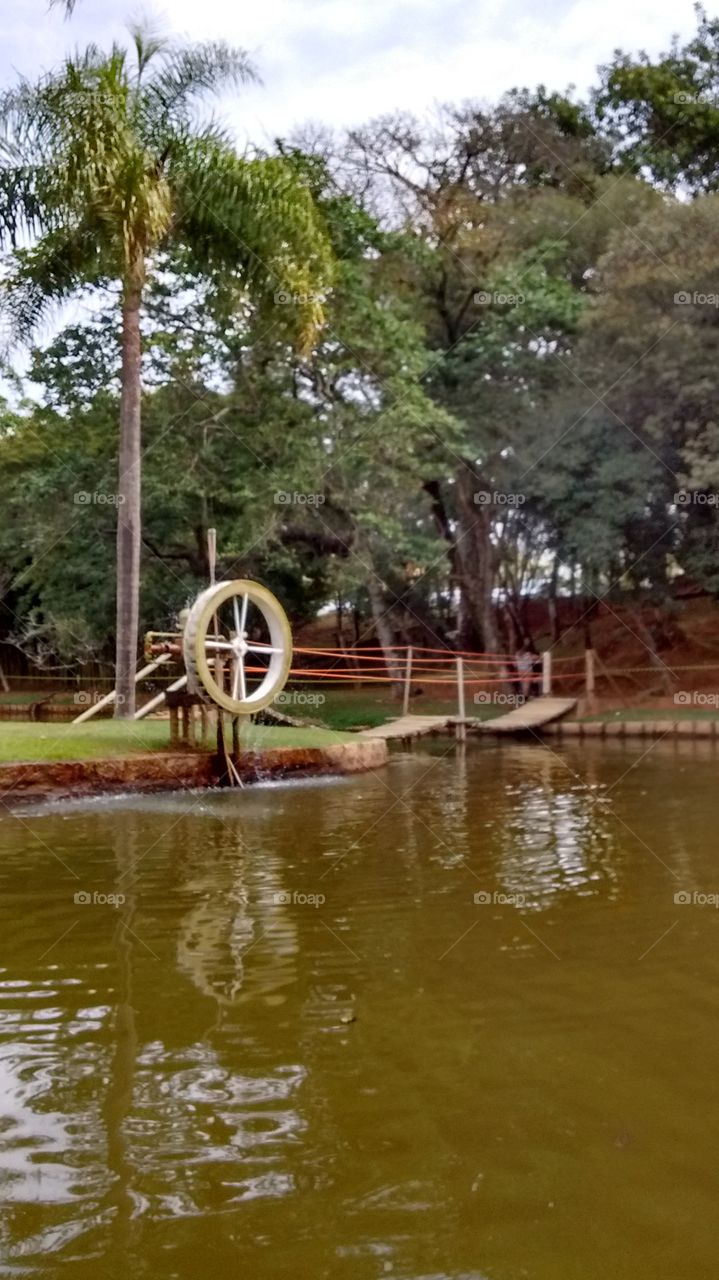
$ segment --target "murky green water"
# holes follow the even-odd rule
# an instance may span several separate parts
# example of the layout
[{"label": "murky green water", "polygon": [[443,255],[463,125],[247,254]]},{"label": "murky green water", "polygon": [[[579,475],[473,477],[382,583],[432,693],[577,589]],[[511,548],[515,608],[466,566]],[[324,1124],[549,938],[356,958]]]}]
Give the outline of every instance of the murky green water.
[{"label": "murky green water", "polygon": [[[0,820],[0,1166],[2,1275],[92,1278],[250,1277],[254,1280],[419,1280],[714,1280],[719,1272],[716,1205],[719,1140],[719,913],[708,899],[675,903],[675,894],[719,894],[717,831],[719,754],[702,744],[614,745],[554,752],[537,746],[476,747],[459,757],[444,741],[429,755],[401,756],[377,776],[261,788],[242,793],[129,799],[23,813]],[[74,901],[77,894],[125,897],[121,903]]]}]

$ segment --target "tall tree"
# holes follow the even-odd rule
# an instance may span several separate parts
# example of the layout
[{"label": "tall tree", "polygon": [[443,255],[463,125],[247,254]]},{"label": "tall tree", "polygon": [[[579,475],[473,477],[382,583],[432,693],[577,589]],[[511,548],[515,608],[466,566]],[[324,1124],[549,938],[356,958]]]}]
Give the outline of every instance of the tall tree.
[{"label": "tall tree", "polygon": [[618,51],[612,63],[601,69],[602,81],[595,95],[595,111],[600,130],[613,145],[618,163],[649,174],[654,182],[663,188],[701,193],[719,190],[719,18],[709,18],[700,3],[696,5],[698,32],[683,48],[675,38],[669,50],[653,59],[643,52],[635,56]]},{"label": "tall tree", "polygon": [[141,537],[141,321],[147,280],[159,255],[169,249],[184,255],[190,269],[232,279],[238,304],[251,296],[265,308],[278,290],[298,303],[275,312],[274,320],[309,342],[321,318],[319,293],[329,274],[330,252],[312,197],[296,168],[279,156],[238,157],[225,133],[216,124],[197,121],[197,101],[205,95],[255,78],[246,54],[219,41],[181,46],[133,28],[130,50],[114,45],[108,54],[93,46],[67,59],[61,68],[33,84],[24,80],[0,100],[0,245],[12,248],[0,299],[16,339],[28,338],[46,314],[48,305],[64,301],[88,286],[120,285],[122,336],[117,552],[116,715],[134,714],[134,676],[137,652]]},{"label": "tall tree", "polygon": [[[599,224],[613,215],[605,202],[609,154],[582,107],[539,89],[535,95],[515,92],[489,112],[472,105],[443,108],[433,129],[407,116],[381,119],[351,134],[337,168],[363,200],[387,221],[405,227],[412,252],[403,255],[396,272],[397,287],[414,298],[432,356],[425,382],[434,399],[465,425],[463,445],[447,450],[456,465],[453,480],[438,482],[437,474],[426,473],[436,517],[446,536],[454,586],[459,599],[459,631],[462,646],[498,651],[501,641],[496,618],[496,592],[499,563],[496,528],[499,511],[482,499],[496,491],[514,490],[541,448],[526,449],[540,395],[552,381],[566,377],[561,361],[569,348],[586,276],[603,233]],[[517,437],[524,428],[523,465]]]}]

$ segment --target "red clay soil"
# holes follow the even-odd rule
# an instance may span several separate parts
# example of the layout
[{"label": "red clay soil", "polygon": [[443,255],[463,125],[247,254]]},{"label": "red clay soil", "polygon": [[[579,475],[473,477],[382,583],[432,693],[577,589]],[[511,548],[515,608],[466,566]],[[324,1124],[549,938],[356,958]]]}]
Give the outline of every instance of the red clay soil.
[{"label": "red clay soil", "polygon": [[[588,639],[597,654],[596,691],[602,707],[639,706],[672,709],[676,690],[719,692],[719,602],[686,586],[677,589],[671,610],[661,610],[649,604],[623,601],[559,600],[560,642],[553,645],[545,601],[533,600],[527,604],[527,617],[537,649],[551,648],[556,659],[555,676],[576,671],[576,679],[557,679],[555,692],[575,696],[583,691],[583,658],[585,643]],[[336,641],[336,617],[329,613],[298,630],[295,642],[301,645],[334,645]],[[424,682],[424,691],[434,699],[452,702],[455,690]],[[373,643],[372,631],[361,640],[365,646]],[[654,641],[656,653],[652,656],[646,640]],[[570,657],[577,660],[562,666],[561,660]],[[345,638],[348,643],[350,627],[345,624]],[[604,675],[604,667],[617,674]]]}]

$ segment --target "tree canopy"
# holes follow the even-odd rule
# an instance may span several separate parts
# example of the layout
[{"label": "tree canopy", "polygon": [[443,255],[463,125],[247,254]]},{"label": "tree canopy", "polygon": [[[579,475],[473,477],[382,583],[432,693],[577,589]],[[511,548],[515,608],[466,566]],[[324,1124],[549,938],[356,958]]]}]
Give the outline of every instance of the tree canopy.
[{"label": "tree canopy", "polygon": [[618,52],[586,101],[547,88],[515,89],[496,104],[446,104],[428,121],[397,113],[349,131],[314,128],[245,155],[199,109],[206,90],[253,75],[245,55],[219,44],[177,49],[136,33],[130,49],[86,50],[34,87],[21,81],[0,103],[5,126],[0,226],[7,250],[2,294],[14,337],[31,335],[47,303],[81,295],[85,306],[31,353],[32,398],[15,393],[0,419],[2,633],[48,666],[112,660],[115,509],[96,495],[116,493],[117,429],[127,385],[125,312],[134,245],[141,244],[143,266],[138,325],[142,348],[143,488],[137,567],[140,628],[167,625],[207,579],[206,531],[218,528],[222,572],[260,577],[280,594],[296,622],[333,603],[355,616],[355,635],[503,651],[527,629],[526,599],[574,593],[589,601],[623,594],[668,604],[678,573],[711,592],[716,590],[718,443],[714,389],[719,306],[717,214],[719,23],[699,8],[696,37],[657,58]]}]

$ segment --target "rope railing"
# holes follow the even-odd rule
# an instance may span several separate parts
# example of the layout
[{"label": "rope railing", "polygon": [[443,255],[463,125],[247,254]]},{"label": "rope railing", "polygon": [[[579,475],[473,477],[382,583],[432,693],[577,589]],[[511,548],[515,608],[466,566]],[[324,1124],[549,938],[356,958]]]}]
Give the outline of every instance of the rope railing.
[{"label": "rope railing", "polygon": [[[320,680],[357,682],[358,678],[361,682],[397,684],[404,683],[405,677],[400,674],[394,677],[390,675],[380,676],[375,674],[358,676],[350,672],[334,672],[321,669],[313,672],[303,668],[292,668],[289,674],[292,681],[298,683],[316,683]],[[464,684],[505,684],[514,683],[521,684],[541,679],[541,675],[511,675],[492,677],[478,675],[473,677],[465,674]],[[410,683],[441,684],[456,685],[456,676],[451,674],[430,676],[414,673],[410,678]],[[554,676],[552,680],[576,680],[582,676],[580,672]]]},{"label": "rope railing", "polygon": [[[294,648],[295,660],[287,678],[296,688],[310,685],[343,688],[353,685],[403,687],[405,707],[422,692],[443,697],[454,686],[461,701],[461,689],[513,690],[551,695],[552,688],[581,692],[592,698],[596,682],[626,677],[662,674],[662,665],[639,663],[625,667],[603,665],[590,649],[574,655],[555,656],[551,649],[535,656],[532,671],[517,669],[517,655],[395,644],[381,651],[376,645],[345,648],[299,645]],[[113,688],[113,675],[71,675],[39,673],[10,676],[11,689],[3,693],[3,705],[11,704],[13,690],[26,699],[33,689],[39,702],[54,684],[58,696],[84,694],[87,690]],[[719,660],[705,662],[663,663],[663,672],[678,676],[682,673],[711,673],[719,670]],[[176,678],[171,671],[159,671],[150,678],[157,689],[162,690]],[[247,669],[250,674],[263,675],[266,669],[258,665]]]},{"label": "rope railing", "polygon": [[[379,675],[375,666],[351,666],[341,671],[326,667],[293,666],[289,675],[298,679],[309,677],[320,679],[376,680],[393,682],[404,679],[404,671],[398,670],[395,674]],[[598,678],[605,676],[619,677],[637,674],[659,674],[663,671],[675,674],[686,672],[710,672],[719,670],[719,663],[676,663],[667,661],[657,665],[644,664],[621,667],[602,666],[597,673]],[[36,688],[42,684],[54,684],[68,693],[85,685],[114,685],[114,677],[110,675],[86,677],[39,674],[11,675],[8,682],[14,687],[24,684]],[[449,665],[446,660],[431,659],[413,663],[411,682],[423,678],[426,682],[437,683],[448,678]],[[563,673],[553,672],[552,681],[575,679],[583,676],[583,658],[553,658],[553,665],[569,662],[580,664],[575,671]],[[478,667],[477,678],[491,683],[496,668],[504,666],[504,660],[491,663],[468,663],[468,671]],[[536,678],[529,674],[514,674],[510,669],[495,678],[506,683]],[[347,658],[341,651],[316,650],[302,649],[294,652],[315,653],[321,657]],[[174,678],[172,674],[163,673],[152,677],[153,684],[170,683]],[[373,661],[386,667],[386,659],[379,657]],[[262,668],[250,668],[260,674]]]}]

